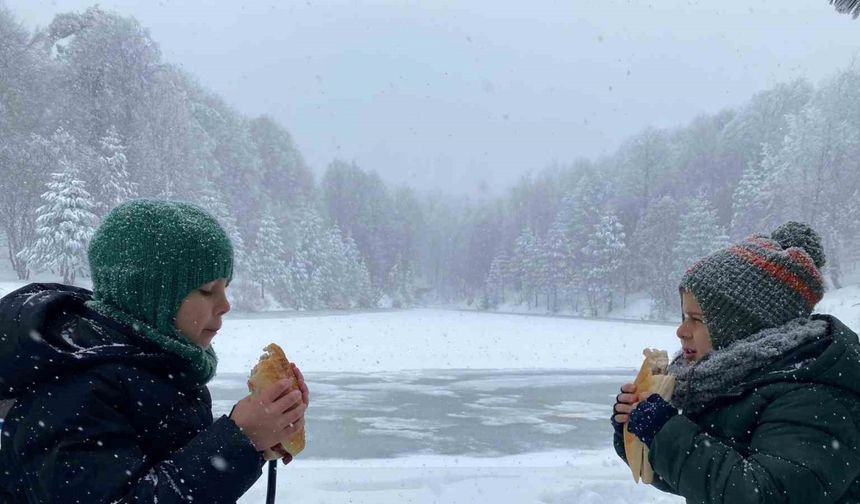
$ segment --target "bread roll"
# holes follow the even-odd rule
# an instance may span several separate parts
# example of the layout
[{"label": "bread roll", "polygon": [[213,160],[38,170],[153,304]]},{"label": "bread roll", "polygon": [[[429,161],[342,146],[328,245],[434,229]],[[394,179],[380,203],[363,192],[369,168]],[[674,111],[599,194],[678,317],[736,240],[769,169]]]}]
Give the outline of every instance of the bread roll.
[{"label": "bread roll", "polygon": [[[636,388],[637,402],[645,401],[650,396],[655,393],[659,394],[664,400],[670,400],[674,389],[675,380],[673,376],[665,374],[670,360],[666,351],[651,349],[646,349],[642,351],[645,357],[639,372],[634,381]],[[629,432],[627,423],[625,423],[623,432],[625,453],[627,460],[635,481],[650,484],[653,480],[653,471],[648,460],[648,448],[633,434]]]},{"label": "bread roll", "polygon": [[[269,386],[283,379],[289,379],[290,383],[288,393],[294,390],[299,390],[298,381],[286,356],[281,348],[277,344],[273,343],[264,348],[265,353],[260,357],[259,361],[252,370],[248,382],[249,391],[254,395],[261,392]],[[305,434],[304,427],[271,449],[265,450],[264,457],[266,461],[281,458],[288,453],[295,458],[305,447]]]}]

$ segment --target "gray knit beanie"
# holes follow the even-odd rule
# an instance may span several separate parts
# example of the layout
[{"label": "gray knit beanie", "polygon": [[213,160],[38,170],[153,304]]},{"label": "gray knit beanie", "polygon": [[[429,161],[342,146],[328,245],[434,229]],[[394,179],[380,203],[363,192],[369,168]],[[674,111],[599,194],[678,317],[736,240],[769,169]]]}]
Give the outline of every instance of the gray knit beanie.
[{"label": "gray knit beanie", "polygon": [[693,294],[701,306],[714,348],[720,349],[735,341],[768,328],[778,327],[798,317],[809,317],[814,307],[823,297],[824,284],[820,269],[825,265],[825,257],[819,235],[807,225],[796,222],[788,222],[773,232],[771,236],[753,235],[739,243],[705,257],[693,265],[685,274],[679,287]]}]

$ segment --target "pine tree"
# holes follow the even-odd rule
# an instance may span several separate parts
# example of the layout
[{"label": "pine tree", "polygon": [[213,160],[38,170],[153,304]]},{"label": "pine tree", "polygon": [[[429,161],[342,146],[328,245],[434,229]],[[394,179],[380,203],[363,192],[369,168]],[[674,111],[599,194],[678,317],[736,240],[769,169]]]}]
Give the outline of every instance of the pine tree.
[{"label": "pine tree", "polygon": [[36,241],[33,246],[20,252],[25,258],[30,267],[38,271],[49,270],[62,276],[65,284],[73,284],[78,274],[87,275],[87,265],[86,248],[95,231],[97,218],[93,211],[95,205],[80,179],[78,169],[67,158],[61,158],[59,165],[61,171],[51,175],[51,180],[47,185],[48,191],[42,194],[43,205],[36,210]]},{"label": "pine tree", "polygon": [[573,282],[573,259],[572,247],[564,232],[562,225],[557,222],[551,226],[543,243],[543,253],[542,264],[544,271],[543,277],[545,284],[545,290],[547,297],[547,309],[554,312],[559,310],[559,291],[569,287]]},{"label": "pine tree", "polygon": [[679,296],[677,287],[680,279],[677,275],[672,247],[667,245],[677,242],[679,234],[679,224],[680,206],[668,195],[649,205],[634,234],[633,241],[636,251],[634,255],[635,269],[638,273],[638,283],[645,288],[651,298],[652,303],[651,310],[653,317],[663,320],[671,314],[677,314]]},{"label": "pine tree", "polygon": [[532,297],[536,294],[539,281],[538,259],[537,255],[538,245],[538,240],[530,228],[525,228],[517,239],[515,245],[511,268],[519,284],[521,296],[528,302],[528,306],[532,307]]},{"label": "pine tree", "polygon": [[510,260],[506,252],[502,249],[492,260],[485,284],[488,298],[488,307],[494,307],[501,303],[505,303],[505,289],[508,285],[510,278]]},{"label": "pine tree", "polygon": [[103,215],[113,207],[125,201],[135,198],[137,194],[137,185],[131,182],[127,168],[128,162],[125,153],[126,148],[123,144],[115,127],[111,126],[106,133],[100,140],[101,151],[98,160],[102,173],[104,185],[100,190],[100,197],[96,203],[98,213]]},{"label": "pine tree", "polygon": [[729,240],[719,223],[717,214],[704,194],[700,194],[689,201],[687,205],[687,211],[681,215],[679,225],[679,237],[673,249],[673,254],[675,258],[675,276],[680,280],[686,270],[701,258],[727,245]]},{"label": "pine tree", "polygon": [[586,295],[592,315],[598,316],[604,304],[611,310],[614,291],[620,284],[617,274],[620,268],[625,248],[625,235],[623,227],[614,214],[609,214],[602,217],[599,222],[595,225],[586,245],[582,250],[583,256],[584,284],[586,291]]},{"label": "pine tree", "polygon": [[752,233],[759,233],[774,227],[776,218],[773,211],[774,197],[773,191],[780,166],[780,161],[769,146],[765,145],[763,149],[764,154],[760,164],[750,163],[744,172],[733,194],[732,203],[732,218],[731,227],[733,239],[741,239]]},{"label": "pine tree", "polygon": [[360,307],[371,307],[376,305],[377,300],[373,290],[368,270],[359,250],[355,242],[348,234],[344,239],[343,243],[346,260],[346,273],[344,283],[348,288],[350,293],[349,297],[353,304]]},{"label": "pine tree", "polygon": [[197,203],[215,217],[222,226],[229,237],[233,246],[234,252],[234,276],[242,276],[246,275],[249,266],[247,262],[247,253],[245,244],[235,218],[225,202],[222,193],[216,191],[212,183],[206,180]]},{"label": "pine tree", "polygon": [[330,260],[332,254],[329,248],[332,244],[331,235],[325,232],[321,217],[311,208],[300,209],[296,230],[296,243],[287,267],[289,279],[289,300],[294,308],[302,310],[310,310],[325,307],[324,299],[330,298],[333,293],[332,280],[333,282]]},{"label": "pine tree", "polygon": [[262,218],[256,238],[254,247],[254,251],[250,265],[250,273],[254,283],[260,286],[260,296],[264,299],[266,287],[273,287],[286,278],[285,249],[280,228],[271,212],[266,212]]},{"label": "pine tree", "polygon": [[414,303],[414,280],[411,266],[406,262],[402,258],[398,257],[388,274],[387,290],[392,299],[393,306],[397,308],[403,308],[408,307]]},{"label": "pine tree", "polygon": [[317,258],[318,264],[313,276],[316,290],[320,293],[321,306],[326,308],[345,309],[351,307],[350,291],[349,286],[345,283],[348,279],[348,261],[341,232],[337,226],[333,226],[323,231],[322,254]]}]

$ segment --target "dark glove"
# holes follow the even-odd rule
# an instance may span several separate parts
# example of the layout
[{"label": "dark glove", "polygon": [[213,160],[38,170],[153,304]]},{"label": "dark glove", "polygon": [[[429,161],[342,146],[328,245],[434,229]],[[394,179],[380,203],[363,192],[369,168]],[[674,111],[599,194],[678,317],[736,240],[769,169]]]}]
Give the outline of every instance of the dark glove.
[{"label": "dark glove", "polygon": [[616,422],[615,418],[614,418],[617,413],[614,410],[613,413],[610,419],[611,424],[616,434],[620,434],[623,432],[623,428],[624,424],[623,424]]},{"label": "dark glove", "polygon": [[[612,414],[610,418],[610,421],[616,434],[620,434],[623,432],[623,428],[624,424],[620,423],[615,420],[616,415],[621,413],[617,411],[617,407],[620,403],[617,400],[618,395],[616,397],[616,401],[613,407]],[[622,389],[621,393],[624,393]]]},{"label": "dark glove", "polygon": [[635,435],[646,445],[650,448],[655,436],[669,420],[678,414],[678,410],[657,394],[652,394],[646,401],[639,403],[637,407],[631,412],[628,424],[628,430]]}]

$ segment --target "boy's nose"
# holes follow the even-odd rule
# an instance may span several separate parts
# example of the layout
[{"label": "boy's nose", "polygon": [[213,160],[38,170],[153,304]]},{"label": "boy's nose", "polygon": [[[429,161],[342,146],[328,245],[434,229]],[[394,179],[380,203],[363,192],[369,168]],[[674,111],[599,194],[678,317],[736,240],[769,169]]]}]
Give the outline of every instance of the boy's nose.
[{"label": "boy's nose", "polygon": [[218,307],[218,316],[222,316],[227,313],[231,310],[231,306],[229,301],[225,295],[222,300],[222,302]]}]

